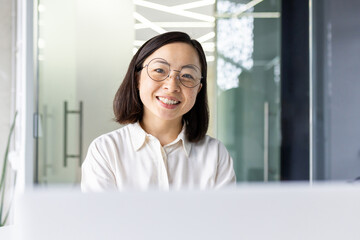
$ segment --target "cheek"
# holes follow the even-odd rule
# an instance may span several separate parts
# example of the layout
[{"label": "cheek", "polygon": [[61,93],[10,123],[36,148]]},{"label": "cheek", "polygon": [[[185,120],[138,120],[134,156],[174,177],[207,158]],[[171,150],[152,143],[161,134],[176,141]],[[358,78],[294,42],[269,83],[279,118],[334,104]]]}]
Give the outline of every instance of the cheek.
[{"label": "cheek", "polygon": [[146,86],[146,82],[142,80],[141,81],[141,77],[138,81],[138,89],[140,98],[143,104],[147,94],[146,91],[147,87]]},{"label": "cheek", "polygon": [[191,93],[188,94],[189,105],[190,104],[193,106],[195,104],[198,92],[197,94],[197,90],[192,90]]},{"label": "cheek", "polygon": [[143,102],[148,98],[149,98],[150,93],[149,90],[150,90],[148,86],[146,86],[146,83],[142,82],[140,82],[139,85],[139,92],[140,98],[142,101]]},{"label": "cheek", "polygon": [[137,87],[140,91],[140,89],[144,83],[144,77],[141,75],[143,75],[142,71],[141,73],[137,73],[136,78],[137,83]]},{"label": "cheek", "polygon": [[139,86],[138,86],[140,98],[143,101],[147,99],[151,99],[154,93],[155,92],[156,92],[159,87],[155,82],[151,81],[148,80],[150,79],[142,78],[141,78],[139,82]]},{"label": "cheek", "polygon": [[140,92],[140,93],[147,89],[148,87],[147,88],[147,83],[146,79],[143,75],[143,71],[142,73],[138,75],[137,84],[138,82],[138,88]]}]

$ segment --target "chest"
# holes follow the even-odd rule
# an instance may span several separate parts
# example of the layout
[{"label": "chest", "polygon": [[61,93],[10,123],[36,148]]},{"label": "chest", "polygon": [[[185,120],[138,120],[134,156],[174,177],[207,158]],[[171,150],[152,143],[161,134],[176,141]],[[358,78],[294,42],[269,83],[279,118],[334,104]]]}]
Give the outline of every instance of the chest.
[{"label": "chest", "polygon": [[217,168],[217,157],[215,152],[210,152],[205,149],[200,149],[192,148],[188,155],[182,144],[164,147],[156,144],[144,146],[137,151],[125,150],[129,152],[122,151],[123,155],[117,155],[114,168],[115,177],[118,185],[130,186],[140,188],[147,188],[152,185],[158,187],[167,189],[172,186],[194,186],[207,185],[214,181]]}]

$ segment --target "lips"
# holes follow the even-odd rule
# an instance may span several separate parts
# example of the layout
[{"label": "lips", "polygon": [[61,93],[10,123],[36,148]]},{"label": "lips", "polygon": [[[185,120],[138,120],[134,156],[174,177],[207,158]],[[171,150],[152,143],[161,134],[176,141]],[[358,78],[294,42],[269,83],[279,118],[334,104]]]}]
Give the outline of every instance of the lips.
[{"label": "lips", "polygon": [[178,101],[175,99],[166,97],[162,97],[158,96],[157,99],[163,103],[169,105],[176,105],[180,103],[180,101]]}]

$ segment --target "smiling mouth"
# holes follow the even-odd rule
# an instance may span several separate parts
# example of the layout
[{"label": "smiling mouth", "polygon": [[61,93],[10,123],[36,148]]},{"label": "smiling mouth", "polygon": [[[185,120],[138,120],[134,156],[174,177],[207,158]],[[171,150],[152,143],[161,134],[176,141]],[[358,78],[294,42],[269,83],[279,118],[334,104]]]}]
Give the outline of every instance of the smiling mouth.
[{"label": "smiling mouth", "polygon": [[171,105],[176,105],[180,103],[180,101],[177,101],[162,97],[157,97],[157,99],[166,104]]}]

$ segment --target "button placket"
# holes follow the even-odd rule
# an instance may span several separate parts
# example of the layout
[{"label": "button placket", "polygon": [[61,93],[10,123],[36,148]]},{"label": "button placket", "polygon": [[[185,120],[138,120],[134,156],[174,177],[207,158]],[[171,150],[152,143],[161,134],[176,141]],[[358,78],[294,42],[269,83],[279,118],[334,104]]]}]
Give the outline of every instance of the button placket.
[{"label": "button placket", "polygon": [[155,138],[154,137],[155,150],[156,148],[157,155],[156,159],[157,159],[158,172],[159,176],[158,177],[160,186],[166,190],[167,189],[169,189],[169,183],[167,169],[167,157],[165,152],[159,141]]}]

